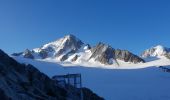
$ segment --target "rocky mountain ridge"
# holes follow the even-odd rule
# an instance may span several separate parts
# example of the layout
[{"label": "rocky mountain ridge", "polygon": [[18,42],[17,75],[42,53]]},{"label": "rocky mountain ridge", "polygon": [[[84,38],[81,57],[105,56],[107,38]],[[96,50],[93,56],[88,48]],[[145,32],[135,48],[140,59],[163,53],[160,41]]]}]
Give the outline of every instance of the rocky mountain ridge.
[{"label": "rocky mountain ridge", "polygon": [[[21,56],[25,58],[36,59],[44,59],[49,58],[56,59],[62,62],[66,61],[69,62],[75,62],[83,59],[83,60],[85,63],[90,61],[92,58],[95,62],[99,62],[102,64],[110,65],[114,63],[117,60],[121,60],[125,62],[136,63],[144,63],[145,61],[141,58],[134,54],[126,50],[115,49],[108,45],[103,43],[99,42],[96,46],[92,47],[88,44],[84,43],[79,39],[73,35],[68,35],[55,41],[44,45],[42,47],[31,50],[26,49],[24,52],[16,53],[13,54],[13,56]],[[87,56],[86,52],[91,52],[89,53],[88,53],[88,57],[85,61],[84,59],[82,55],[82,54],[86,54]]]}]

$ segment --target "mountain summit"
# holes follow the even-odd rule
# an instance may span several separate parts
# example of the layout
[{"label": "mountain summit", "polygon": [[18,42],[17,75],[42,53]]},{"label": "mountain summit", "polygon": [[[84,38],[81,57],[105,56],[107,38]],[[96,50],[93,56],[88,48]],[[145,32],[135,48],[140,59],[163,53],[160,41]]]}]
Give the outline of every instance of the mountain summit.
[{"label": "mountain summit", "polygon": [[143,59],[126,50],[115,49],[108,45],[103,43],[99,42],[96,46],[92,47],[88,44],[83,43],[82,41],[75,36],[73,35],[68,35],[53,42],[48,43],[39,48],[36,48],[32,50],[27,49],[23,52],[19,53],[14,53],[13,56],[20,56],[25,58],[36,59],[46,59],[48,58],[61,62],[80,63],[78,64],[85,63],[99,63],[107,65],[111,65],[115,63],[118,63],[117,60],[120,60],[124,62],[136,63],[145,62]]},{"label": "mountain summit", "polygon": [[58,52],[59,55],[65,52],[73,50],[78,50],[80,47],[81,49],[81,47],[84,43],[73,35],[68,35],[55,41],[44,45],[44,47],[43,45],[41,49],[40,47],[41,50],[52,51]]},{"label": "mountain summit", "polygon": [[19,53],[15,53],[12,55],[17,56],[23,56],[25,58],[32,58],[30,59],[36,58],[34,59],[38,58],[43,59],[48,58],[52,58],[61,57],[65,55],[66,54],[70,54],[74,52],[75,52],[81,48],[84,43],[79,39],[73,35],[69,34],[71,35],[68,35],[62,38],[58,39],[55,41],[48,43],[44,45],[39,48],[36,48],[32,50],[27,49],[23,52]]},{"label": "mountain summit", "polygon": [[108,64],[110,65],[114,63],[114,62],[117,63],[118,63],[117,60],[121,60],[121,61],[134,63],[145,62],[145,61],[136,55],[135,55],[132,53],[126,50],[115,49],[110,46],[100,42],[101,43],[96,44],[98,45],[96,46],[95,47],[91,49],[92,54],[90,58],[91,59],[93,59],[100,62],[104,64]]},{"label": "mountain summit", "polygon": [[151,48],[144,51],[141,56],[145,58],[148,57],[164,57],[162,56],[168,57],[170,53],[170,48],[165,47],[161,45],[156,45],[158,46],[152,47]]}]

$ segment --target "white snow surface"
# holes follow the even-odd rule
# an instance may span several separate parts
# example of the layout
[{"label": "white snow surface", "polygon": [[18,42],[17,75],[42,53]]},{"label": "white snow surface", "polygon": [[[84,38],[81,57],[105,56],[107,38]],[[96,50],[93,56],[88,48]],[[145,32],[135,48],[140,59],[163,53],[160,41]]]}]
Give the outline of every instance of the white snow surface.
[{"label": "white snow surface", "polygon": [[56,53],[57,51],[58,53],[58,50],[62,49],[65,42],[67,38],[62,38],[58,40],[44,45],[41,49],[46,49],[50,47],[54,49]]},{"label": "white snow surface", "polygon": [[[146,63],[133,64],[122,62],[124,61],[118,61],[120,64],[120,66],[116,65],[109,66],[98,64],[94,65],[86,65],[80,64],[83,66],[80,66],[78,62],[74,64],[68,63],[69,64],[64,63],[64,64],[49,59],[45,59],[45,61],[39,60],[35,60],[27,59],[20,57],[13,57],[13,58],[22,63],[29,63],[33,65],[42,72],[46,74],[50,77],[57,75],[72,73],[81,73],[82,75],[83,82],[83,86],[89,88],[99,95],[103,97],[107,100],[170,100],[170,73],[166,72],[164,72],[159,68],[156,66],[166,66],[170,68],[170,60],[166,59],[165,57],[159,58],[148,58]],[[86,58],[84,54],[83,58]],[[89,52],[87,51],[87,53],[91,53]]]}]

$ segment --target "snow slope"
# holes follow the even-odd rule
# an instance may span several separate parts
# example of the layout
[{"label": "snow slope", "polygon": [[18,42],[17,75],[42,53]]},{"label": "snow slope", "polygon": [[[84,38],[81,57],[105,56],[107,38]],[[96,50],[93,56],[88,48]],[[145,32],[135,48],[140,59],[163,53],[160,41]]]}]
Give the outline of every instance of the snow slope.
[{"label": "snow slope", "polygon": [[[83,82],[83,86],[87,87],[93,90],[94,92],[103,97],[107,100],[170,100],[170,94],[169,96],[170,90],[170,73],[164,72],[162,70],[154,66],[163,65],[170,65],[170,61],[165,58],[151,60],[144,64],[135,64],[130,66],[126,63],[121,63],[121,67],[115,66],[99,66],[102,68],[96,68],[91,66],[89,67],[83,67],[76,65],[72,65],[72,67],[68,66],[62,66],[58,64],[56,63],[58,62],[37,61],[29,59],[27,59],[19,57],[15,57],[13,58],[22,63],[28,63],[32,64],[36,67],[42,72],[46,74],[51,77],[55,75],[65,74],[70,73],[81,73],[82,75]],[[108,68],[111,67],[110,69],[105,69]]]},{"label": "snow slope", "polygon": [[116,60],[116,63],[112,64],[113,65],[108,65],[102,64],[99,62],[97,62],[92,59],[88,62],[83,61],[83,60],[87,60],[88,56],[87,58],[88,54],[81,54],[81,57],[75,62],[61,62],[54,59],[47,59],[41,60],[43,59],[37,59],[38,61],[42,61],[47,62],[56,63],[66,67],[68,67],[73,66],[71,67],[78,66],[86,67],[95,68],[111,69],[136,69],[149,67],[154,66],[165,66],[170,65],[170,60],[165,57],[162,57],[164,56],[157,58],[159,57],[151,57],[145,58],[143,59],[147,62],[145,63],[141,63],[135,64],[131,62],[125,62],[121,60]]}]

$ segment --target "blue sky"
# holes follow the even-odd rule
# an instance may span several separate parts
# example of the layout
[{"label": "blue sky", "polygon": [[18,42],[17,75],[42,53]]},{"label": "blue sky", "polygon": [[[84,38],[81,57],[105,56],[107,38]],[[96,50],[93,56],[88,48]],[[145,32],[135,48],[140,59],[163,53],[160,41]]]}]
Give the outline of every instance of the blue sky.
[{"label": "blue sky", "polygon": [[100,41],[110,45],[115,48],[126,49],[137,54],[141,53],[145,49],[155,45],[160,44],[165,46],[170,47],[170,0],[0,0],[0,48],[9,53],[17,52],[22,51],[27,48],[33,49],[31,48],[39,47],[44,44],[62,37],[67,34],[73,34],[79,38],[86,43],[89,43],[93,45]]}]

